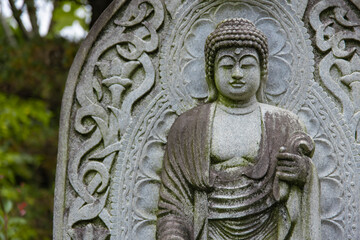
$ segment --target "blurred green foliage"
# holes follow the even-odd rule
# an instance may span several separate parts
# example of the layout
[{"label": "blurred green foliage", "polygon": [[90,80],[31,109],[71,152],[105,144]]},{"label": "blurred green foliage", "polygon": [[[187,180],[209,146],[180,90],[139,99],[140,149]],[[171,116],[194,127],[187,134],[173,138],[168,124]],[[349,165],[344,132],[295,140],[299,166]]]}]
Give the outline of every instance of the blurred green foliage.
[{"label": "blurred green foliage", "polygon": [[89,23],[86,18],[82,13],[86,11],[84,5],[78,3],[73,1],[60,1],[57,5],[53,12],[52,22],[53,21],[54,22],[54,26],[52,28],[53,33],[57,33],[61,31],[64,27],[72,25],[74,21],[78,21],[81,26],[85,29],[87,29]]},{"label": "blurred green foliage", "polygon": [[[54,25],[49,34],[43,37],[37,36],[26,38],[19,28],[9,26],[14,42],[9,41],[9,34],[5,33],[4,25],[0,25],[0,240],[18,240],[39,239],[44,240],[52,238],[53,193],[55,178],[58,124],[60,112],[61,99],[67,75],[78,48],[79,44],[59,37],[59,32],[64,26],[71,25],[74,20],[81,20],[75,13],[76,9],[84,6],[75,6],[72,1],[61,1],[54,10]],[[65,12],[63,6],[66,2],[70,4],[73,11]],[[85,24],[84,20],[81,24]]]},{"label": "blurred green foliage", "polygon": [[[53,198],[53,188],[56,160],[58,122],[60,109],[61,97],[67,73],[79,45],[61,39],[39,39],[25,43],[20,47],[0,46],[0,53],[0,188],[0,239],[51,239]],[[7,232],[5,237],[5,227]]]},{"label": "blurred green foliage", "polygon": [[[52,222],[58,127],[62,94],[67,75],[78,48],[79,44],[60,37],[60,32],[64,27],[71,26],[76,21],[87,31],[104,9],[110,4],[112,0],[44,0],[53,4],[54,8],[48,34],[41,36],[38,31],[41,17],[36,14],[36,0],[23,0],[23,6],[17,7],[18,0],[0,0],[0,10],[6,1],[9,3],[13,14],[10,18],[5,18],[0,11],[0,240],[26,240],[39,239],[43,240],[52,239]],[[32,29],[25,29],[21,17],[27,10],[32,27]],[[84,13],[91,4],[92,10],[92,15],[91,19]]]}]

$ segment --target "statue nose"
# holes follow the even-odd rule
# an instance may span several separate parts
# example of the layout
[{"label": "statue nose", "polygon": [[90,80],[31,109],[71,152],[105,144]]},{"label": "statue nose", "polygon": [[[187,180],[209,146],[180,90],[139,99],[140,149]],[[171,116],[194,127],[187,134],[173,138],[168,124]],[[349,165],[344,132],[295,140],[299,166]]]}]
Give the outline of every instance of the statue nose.
[{"label": "statue nose", "polygon": [[236,80],[239,80],[243,78],[244,76],[242,69],[239,67],[241,66],[235,65],[232,73],[232,78]]}]

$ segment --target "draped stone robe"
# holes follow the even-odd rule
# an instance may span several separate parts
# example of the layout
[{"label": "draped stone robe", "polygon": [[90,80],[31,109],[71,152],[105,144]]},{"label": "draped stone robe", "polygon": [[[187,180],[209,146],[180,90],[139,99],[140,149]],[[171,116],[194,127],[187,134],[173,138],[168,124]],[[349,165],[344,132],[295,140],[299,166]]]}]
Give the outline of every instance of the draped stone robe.
[{"label": "draped stone robe", "polygon": [[[207,239],[208,221],[207,216],[208,212],[207,197],[213,188],[213,179],[210,175],[210,152],[212,125],[216,103],[199,106],[180,115],[171,128],[168,137],[161,176],[161,184],[157,225],[157,240],[193,240],[198,239],[203,240]],[[309,162],[310,169],[305,185],[301,187],[280,181],[276,176],[276,168],[277,160],[276,156],[279,152],[280,147],[291,145],[295,135],[304,135],[304,129],[295,115],[285,110],[265,104],[260,104],[263,127],[262,138],[258,155],[254,166],[244,173],[248,178],[263,182],[272,188],[271,196],[267,196],[270,200],[270,207],[277,210],[277,239],[308,240],[320,240],[319,185],[316,171],[309,157],[303,155],[304,159]],[[253,203],[245,203],[251,208]],[[249,209],[254,213],[258,209]],[[258,186],[260,190],[266,186]]]}]

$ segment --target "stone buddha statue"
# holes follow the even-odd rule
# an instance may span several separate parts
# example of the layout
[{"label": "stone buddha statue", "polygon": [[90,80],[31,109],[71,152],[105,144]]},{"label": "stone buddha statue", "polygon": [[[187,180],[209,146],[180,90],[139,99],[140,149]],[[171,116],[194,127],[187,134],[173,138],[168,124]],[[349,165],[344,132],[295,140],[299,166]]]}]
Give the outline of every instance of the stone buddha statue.
[{"label": "stone buddha statue", "polygon": [[248,20],[239,18],[223,20],[207,38],[205,49],[206,80],[209,88],[208,103],[192,109],[179,116],[170,130],[163,164],[157,226],[157,238],[161,240],[186,240],[199,239],[218,240],[247,239],[251,240],[320,239],[319,186],[317,174],[311,159],[314,149],[314,144],[296,115],[286,110],[266,104],[264,94],[267,76],[268,48],[266,36]]}]

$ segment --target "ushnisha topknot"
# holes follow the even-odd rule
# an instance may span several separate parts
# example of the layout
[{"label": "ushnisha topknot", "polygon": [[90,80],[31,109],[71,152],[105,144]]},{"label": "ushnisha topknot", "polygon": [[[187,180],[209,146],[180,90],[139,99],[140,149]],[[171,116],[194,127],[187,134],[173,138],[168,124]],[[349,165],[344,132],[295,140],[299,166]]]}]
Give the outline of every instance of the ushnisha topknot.
[{"label": "ushnisha topknot", "polygon": [[257,94],[257,98],[260,102],[264,102],[264,89],[267,78],[268,48],[267,39],[263,32],[257,29],[251,21],[241,18],[234,18],[230,19],[227,19],[219,23],[214,31],[207,37],[205,45],[205,68],[206,78],[209,88],[209,103],[217,99],[217,91],[214,84],[214,68],[216,55],[219,49],[230,47],[247,47],[254,48],[259,54],[261,70],[261,83]]}]

